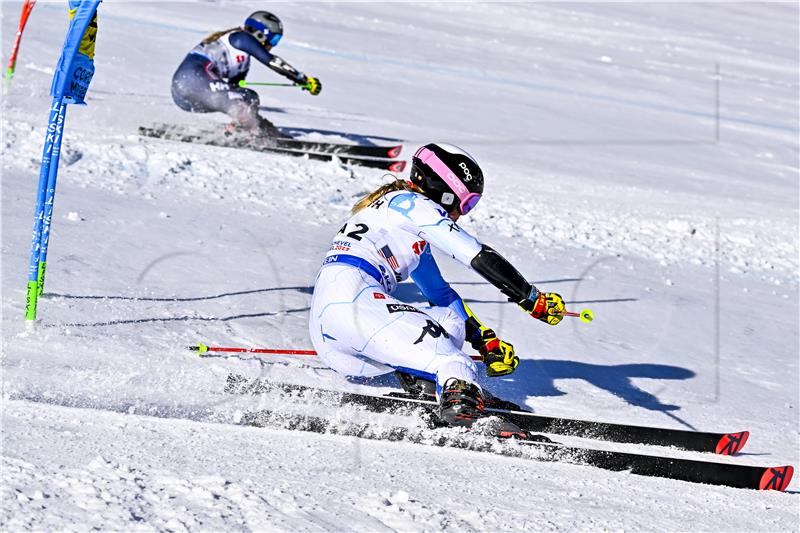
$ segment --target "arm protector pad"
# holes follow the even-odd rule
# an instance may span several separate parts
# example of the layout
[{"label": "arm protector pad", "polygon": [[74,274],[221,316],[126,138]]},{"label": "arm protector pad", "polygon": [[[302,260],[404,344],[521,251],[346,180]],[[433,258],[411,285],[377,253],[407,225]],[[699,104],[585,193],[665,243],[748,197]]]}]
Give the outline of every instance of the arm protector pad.
[{"label": "arm protector pad", "polygon": [[527,300],[535,300],[539,293],[538,289],[526,280],[519,271],[497,252],[490,247],[484,244],[479,253],[471,260],[471,267],[483,277],[496,287],[512,301],[519,304]]},{"label": "arm protector pad", "polygon": [[272,55],[272,56],[267,66],[277,73],[282,75],[292,81],[299,84],[303,84],[307,83],[307,79],[306,75],[300,72],[288,63],[278,56]]}]

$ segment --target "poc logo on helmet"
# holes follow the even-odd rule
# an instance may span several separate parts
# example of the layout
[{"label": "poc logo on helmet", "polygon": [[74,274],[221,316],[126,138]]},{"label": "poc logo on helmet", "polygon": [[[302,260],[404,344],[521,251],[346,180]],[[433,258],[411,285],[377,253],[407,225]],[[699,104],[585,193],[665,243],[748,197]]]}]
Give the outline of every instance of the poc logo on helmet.
[{"label": "poc logo on helmet", "polygon": [[459,163],[459,167],[464,171],[467,181],[468,181],[472,180],[472,176],[467,166],[464,162],[460,162],[462,163]]}]

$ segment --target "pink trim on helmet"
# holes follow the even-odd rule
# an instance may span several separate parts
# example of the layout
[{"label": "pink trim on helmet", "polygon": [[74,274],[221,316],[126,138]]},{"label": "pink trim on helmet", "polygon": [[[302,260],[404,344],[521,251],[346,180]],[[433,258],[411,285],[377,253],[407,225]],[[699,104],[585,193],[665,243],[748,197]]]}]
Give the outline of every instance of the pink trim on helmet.
[{"label": "pink trim on helmet", "polygon": [[459,208],[462,214],[467,214],[477,203],[481,196],[480,194],[469,191],[467,187],[460,178],[458,178],[434,152],[422,146],[414,156],[427,165],[439,175],[455,193],[460,201]]}]

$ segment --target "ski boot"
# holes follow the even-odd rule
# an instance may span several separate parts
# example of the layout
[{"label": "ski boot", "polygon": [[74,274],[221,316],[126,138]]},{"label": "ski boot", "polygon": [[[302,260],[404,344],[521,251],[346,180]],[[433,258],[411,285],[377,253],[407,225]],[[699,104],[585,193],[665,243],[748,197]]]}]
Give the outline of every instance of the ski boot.
[{"label": "ski boot", "polygon": [[406,393],[416,399],[427,400],[431,400],[435,401],[436,389],[436,385],[433,381],[414,376],[408,373],[400,371],[395,371],[395,375]]},{"label": "ski boot", "polygon": [[511,411],[528,411],[512,401],[505,400],[493,395],[488,391],[483,391],[484,399],[484,403],[486,408]]},{"label": "ski boot", "polygon": [[[405,372],[395,371],[394,373],[406,394],[416,399],[432,401],[435,401],[436,389],[436,385],[434,381],[414,376]],[[528,410],[515,403],[505,400],[493,395],[488,391],[483,391],[484,404],[486,408],[513,411],[526,411]],[[390,396],[403,396],[403,394],[397,393],[389,393]]]},{"label": "ski boot", "polygon": [[[446,382],[440,395],[439,416],[442,422],[450,426],[472,428],[475,422],[480,418],[495,416],[485,413],[484,398],[480,388],[476,384],[455,378],[451,378]],[[529,439],[528,433],[509,421],[497,416],[497,423],[492,425],[489,429],[492,434],[499,437]]]},{"label": "ski boot", "polygon": [[227,139],[232,142],[237,142],[245,146],[252,144],[256,145],[275,146],[274,140],[281,138],[291,138],[291,136],[283,133],[270,121],[264,117],[256,114],[255,116],[245,115],[225,125],[224,130],[224,134]]},{"label": "ski boot", "polygon": [[285,138],[291,138],[291,136],[282,133],[272,122],[260,115],[256,117],[257,125],[255,130],[256,136],[263,140],[267,140]]}]

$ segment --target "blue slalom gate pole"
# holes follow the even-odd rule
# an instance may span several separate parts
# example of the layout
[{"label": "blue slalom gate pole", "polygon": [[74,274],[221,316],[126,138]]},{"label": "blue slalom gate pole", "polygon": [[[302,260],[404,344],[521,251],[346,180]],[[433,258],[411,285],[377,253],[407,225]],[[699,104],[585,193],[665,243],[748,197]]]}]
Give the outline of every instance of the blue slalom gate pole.
[{"label": "blue slalom gate pole", "polygon": [[46,187],[42,222],[41,239],[41,244],[39,248],[39,253],[37,273],[38,296],[41,296],[44,286],[46,268],[47,254],[54,203],[58,169],[61,150],[61,143],[63,136],[63,128],[65,120],[67,105],[62,102],[60,109],[56,125],[56,131],[51,158],[51,160]]},{"label": "blue slalom gate pole", "polygon": [[[43,276],[43,266],[40,270],[39,260],[41,249],[44,220],[45,204],[52,165],[52,155],[56,146],[60,146],[63,129],[63,121],[65,106],[62,98],[54,98],[52,102],[43,151],[38,183],[29,267],[26,302],[26,320],[35,320],[37,307],[38,297],[41,293],[39,286],[39,278]],[[50,212],[52,215],[52,198],[51,200]],[[55,170],[57,171],[57,158]]]},{"label": "blue slalom gate pole", "polygon": [[25,316],[27,324],[34,324],[37,314],[38,298],[43,293],[49,240],[51,233],[53,211],[61,146],[65,124],[66,106],[71,103],[82,104],[94,73],[95,42],[97,31],[96,10],[102,0],[69,0],[70,26],[60,55],[51,86],[52,103],[50,107],[38,183],[26,296],[26,311]]}]

